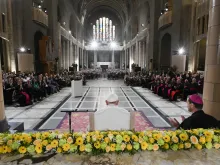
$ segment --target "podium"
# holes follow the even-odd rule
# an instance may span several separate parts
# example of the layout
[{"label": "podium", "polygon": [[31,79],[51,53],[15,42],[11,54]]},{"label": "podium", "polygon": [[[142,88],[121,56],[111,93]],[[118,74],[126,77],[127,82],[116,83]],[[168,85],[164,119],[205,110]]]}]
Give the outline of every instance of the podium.
[{"label": "podium", "polygon": [[82,80],[72,80],[71,83],[71,88],[72,96],[75,97],[82,97],[83,93],[83,91]]}]

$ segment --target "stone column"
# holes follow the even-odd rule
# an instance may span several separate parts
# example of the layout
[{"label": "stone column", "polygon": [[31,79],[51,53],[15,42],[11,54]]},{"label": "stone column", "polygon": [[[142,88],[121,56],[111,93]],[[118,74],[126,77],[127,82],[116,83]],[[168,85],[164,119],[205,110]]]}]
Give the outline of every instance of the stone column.
[{"label": "stone column", "polygon": [[122,52],[120,52],[120,60],[119,69],[122,69]]},{"label": "stone column", "polygon": [[133,47],[132,45],[129,49],[129,51],[130,57],[129,55],[130,61],[129,59],[130,63],[129,61],[129,68],[131,72],[132,70],[132,64],[135,63],[133,51]]},{"label": "stone column", "polygon": [[[3,90],[2,77],[2,73],[0,69],[0,131],[1,133],[4,132],[8,131],[8,124],[5,114],[4,99],[3,94]],[[1,65],[0,63],[0,67],[1,69]]]},{"label": "stone column", "polygon": [[124,59],[125,67],[124,69],[126,70],[127,68],[127,49],[125,49],[124,53],[124,57],[125,61]]},{"label": "stone column", "polygon": [[140,42],[142,41],[138,42],[138,59],[139,59],[138,63],[139,67],[142,67],[141,62],[142,64],[142,42]]},{"label": "stone column", "polygon": [[135,54],[135,62],[133,63],[139,64],[139,50],[138,52],[139,46],[138,41],[136,41],[136,44],[135,49],[136,47]]},{"label": "stone column", "polygon": [[88,57],[88,51],[86,51],[86,62],[87,70],[89,68]]},{"label": "stone column", "polygon": [[69,66],[72,66],[73,62],[74,64],[73,55],[73,45],[71,41],[70,42],[70,55],[69,53],[70,58],[69,62]]},{"label": "stone column", "polygon": [[115,67],[115,63],[114,50],[112,50],[112,66],[113,70]]},{"label": "stone column", "polygon": [[94,50],[94,68],[97,68],[97,51]]},{"label": "stone column", "polygon": [[149,41],[149,36],[147,36],[146,43],[145,47],[146,45],[145,53],[146,61],[145,59],[146,63],[146,69],[149,70],[149,65],[150,59],[149,60],[149,55],[148,51],[149,53],[148,47],[149,49],[149,44],[148,39]]},{"label": "stone column", "polygon": [[76,56],[77,61],[76,59],[77,67],[77,71],[79,71],[79,67],[80,63],[79,59],[80,55],[80,49],[78,45],[76,47],[76,54],[77,58]]},{"label": "stone column", "polygon": [[84,50],[82,48],[81,51],[82,62],[81,66],[82,64],[82,70],[84,67],[83,68],[84,64]]},{"label": "stone column", "polygon": [[71,41],[67,40],[67,54],[66,59],[67,59],[66,64],[67,66],[66,65],[67,68],[65,69],[69,69],[70,63],[70,42]]},{"label": "stone column", "polygon": [[203,95],[204,103],[204,110],[207,114],[211,115],[217,119],[220,120],[220,96],[219,98],[220,92],[220,44],[219,40],[220,34],[220,14],[219,16],[220,10],[220,1],[212,0],[210,0],[209,25],[208,29],[207,46],[206,58],[205,69],[204,91]]}]

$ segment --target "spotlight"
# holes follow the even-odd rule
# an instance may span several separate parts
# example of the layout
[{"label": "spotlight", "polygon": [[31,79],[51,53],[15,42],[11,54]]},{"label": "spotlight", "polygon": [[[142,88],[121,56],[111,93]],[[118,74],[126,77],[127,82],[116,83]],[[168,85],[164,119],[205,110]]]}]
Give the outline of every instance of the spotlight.
[{"label": "spotlight", "polygon": [[185,49],[184,48],[180,48],[178,51],[179,56],[180,55],[183,55],[185,53]]},{"label": "spotlight", "polygon": [[114,42],[111,42],[111,47],[114,48],[118,45]]},{"label": "spotlight", "polygon": [[66,22],[63,22],[63,25],[66,25]]},{"label": "spotlight", "polygon": [[69,34],[71,34],[72,33],[69,29]]},{"label": "spotlight", "polygon": [[43,7],[40,5],[38,5],[38,8],[41,9]]},{"label": "spotlight", "polygon": [[96,41],[93,41],[91,44],[92,47],[95,48],[99,45],[98,44]]},{"label": "spotlight", "polygon": [[165,11],[168,11],[168,8],[165,8]]},{"label": "spotlight", "polygon": [[21,47],[20,50],[20,52],[25,52],[27,50],[23,47]]}]

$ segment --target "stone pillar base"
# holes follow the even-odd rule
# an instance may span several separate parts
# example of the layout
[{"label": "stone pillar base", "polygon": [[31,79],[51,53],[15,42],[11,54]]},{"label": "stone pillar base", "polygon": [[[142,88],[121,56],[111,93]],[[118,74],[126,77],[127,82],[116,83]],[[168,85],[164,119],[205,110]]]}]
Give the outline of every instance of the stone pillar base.
[{"label": "stone pillar base", "polygon": [[7,132],[8,131],[10,127],[6,118],[4,120],[0,120],[0,133]]}]

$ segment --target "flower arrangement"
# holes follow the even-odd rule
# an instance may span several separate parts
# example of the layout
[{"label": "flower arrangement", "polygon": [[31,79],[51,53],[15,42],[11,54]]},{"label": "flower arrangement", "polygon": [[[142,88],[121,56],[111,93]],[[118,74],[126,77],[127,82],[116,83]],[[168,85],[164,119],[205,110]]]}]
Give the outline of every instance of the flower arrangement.
[{"label": "flower arrangement", "polygon": [[215,130],[195,129],[193,130],[160,131],[152,130],[140,132],[124,131],[105,131],[101,132],[99,131],[84,133],[77,133],[69,134],[71,133],[48,132],[27,133],[7,134],[0,134],[0,154],[5,154],[9,153],[16,154],[27,154],[31,155],[51,153],[61,153],[66,154],[70,153],[83,154],[88,154],[90,153],[95,155],[105,153],[127,153],[134,154],[139,151],[159,151],[157,150],[166,151],[171,150],[175,151],[180,150],[186,150],[194,148],[199,150],[204,149],[220,149],[220,130]]}]

